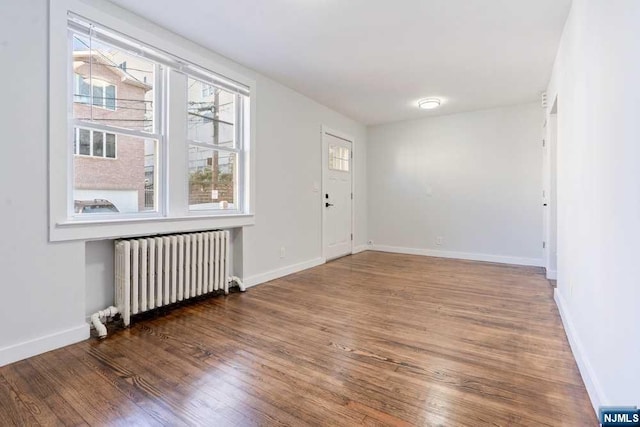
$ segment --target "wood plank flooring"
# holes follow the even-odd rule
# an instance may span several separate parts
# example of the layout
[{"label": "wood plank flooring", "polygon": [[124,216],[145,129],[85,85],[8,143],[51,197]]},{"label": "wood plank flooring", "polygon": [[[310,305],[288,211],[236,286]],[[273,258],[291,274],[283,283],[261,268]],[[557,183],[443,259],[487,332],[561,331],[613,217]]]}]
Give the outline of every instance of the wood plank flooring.
[{"label": "wood plank flooring", "polygon": [[0,425],[270,425],[517,426],[597,426],[597,421],[573,358],[552,297],[552,290],[541,269],[373,252],[363,252],[253,288],[246,293],[213,298],[174,311],[165,316],[136,323],[129,329],[112,331],[106,341],[91,340],[0,368]]}]

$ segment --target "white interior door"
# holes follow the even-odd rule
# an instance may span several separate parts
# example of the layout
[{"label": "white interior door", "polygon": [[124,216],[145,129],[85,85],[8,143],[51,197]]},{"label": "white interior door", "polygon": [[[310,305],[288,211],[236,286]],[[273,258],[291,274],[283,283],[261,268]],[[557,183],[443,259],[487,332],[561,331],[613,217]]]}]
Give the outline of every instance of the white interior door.
[{"label": "white interior door", "polygon": [[328,130],[323,129],[322,139],[323,143],[323,189],[322,198],[323,220],[323,234],[324,256],[327,260],[343,256],[352,253],[352,173],[353,169],[352,158],[352,139]]}]

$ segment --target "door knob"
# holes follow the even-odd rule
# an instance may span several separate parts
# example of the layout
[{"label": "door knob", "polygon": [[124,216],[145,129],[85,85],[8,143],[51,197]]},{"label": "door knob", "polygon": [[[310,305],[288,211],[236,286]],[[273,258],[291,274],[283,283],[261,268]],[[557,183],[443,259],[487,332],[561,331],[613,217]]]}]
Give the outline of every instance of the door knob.
[{"label": "door knob", "polygon": [[326,202],[325,205],[325,207],[335,206],[333,204]]}]

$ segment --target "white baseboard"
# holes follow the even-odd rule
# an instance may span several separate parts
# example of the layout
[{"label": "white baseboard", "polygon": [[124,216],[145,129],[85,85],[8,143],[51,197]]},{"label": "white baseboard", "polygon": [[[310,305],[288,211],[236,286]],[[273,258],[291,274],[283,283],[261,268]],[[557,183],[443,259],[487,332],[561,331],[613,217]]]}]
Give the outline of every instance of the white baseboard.
[{"label": "white baseboard", "polygon": [[6,347],[0,349],[0,366],[2,366],[21,360],[84,340],[90,337],[89,324],[82,324],[82,325],[66,330]]},{"label": "white baseboard", "polygon": [[557,280],[557,271],[555,270],[546,270],[546,278],[550,280]]},{"label": "white baseboard", "polygon": [[284,267],[256,275],[245,277],[243,281],[245,286],[248,288],[254,286],[273,280],[304,270],[318,266],[326,262],[324,258],[320,257],[315,259]]},{"label": "white baseboard", "polygon": [[366,245],[358,245],[353,247],[352,254],[355,254],[363,252],[369,250],[369,246],[365,244]]},{"label": "white baseboard", "polygon": [[543,260],[540,258],[529,258],[473,253],[459,252],[439,250],[427,249],[409,248],[381,245],[375,245],[369,246],[369,250],[396,253],[427,256],[434,257],[458,259],[490,262],[516,265],[533,266],[543,266]]},{"label": "white baseboard", "polygon": [[577,334],[573,325],[573,322],[569,313],[567,304],[562,296],[556,287],[554,294],[554,299],[558,308],[567,338],[589,396],[594,410],[597,416],[599,416],[598,410],[600,406],[611,406],[610,401],[606,398],[603,390],[587,357],[580,339]]}]

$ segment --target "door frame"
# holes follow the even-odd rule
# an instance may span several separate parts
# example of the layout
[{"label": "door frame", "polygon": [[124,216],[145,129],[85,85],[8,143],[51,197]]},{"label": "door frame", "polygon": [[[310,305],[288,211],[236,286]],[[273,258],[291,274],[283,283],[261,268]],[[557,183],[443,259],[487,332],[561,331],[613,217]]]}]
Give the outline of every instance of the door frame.
[{"label": "door frame", "polygon": [[[548,112],[545,112],[545,120],[543,128],[543,136],[545,144],[543,148],[543,237],[543,241],[545,245],[543,249],[543,262],[545,269],[547,279],[555,280],[557,277],[558,263],[558,233],[557,229],[558,219],[558,134],[558,97],[555,96]],[[552,268],[552,259],[555,255],[555,268]],[[552,151],[556,154],[552,157]]]},{"label": "door frame", "polygon": [[322,213],[321,226],[321,250],[323,262],[327,262],[326,221],[326,209],[324,205],[324,196],[326,193],[326,177],[328,166],[328,157],[324,150],[324,142],[325,134],[341,139],[351,144],[350,175],[351,173],[351,193],[353,196],[351,199],[351,233],[352,237],[350,245],[351,249],[350,253],[353,254],[354,250],[355,224],[355,215],[354,202],[356,197],[355,188],[355,138],[348,134],[331,128],[323,124],[321,127],[320,149],[321,157],[321,192],[319,201]]},{"label": "door frame", "polygon": [[549,201],[550,179],[550,166],[549,162],[550,158],[549,153],[549,138],[550,134],[549,129],[549,120],[547,116],[545,118],[543,126],[542,139],[542,200],[542,251],[543,265],[548,272],[549,267],[549,250],[548,246],[549,236],[549,210],[547,206]]}]

